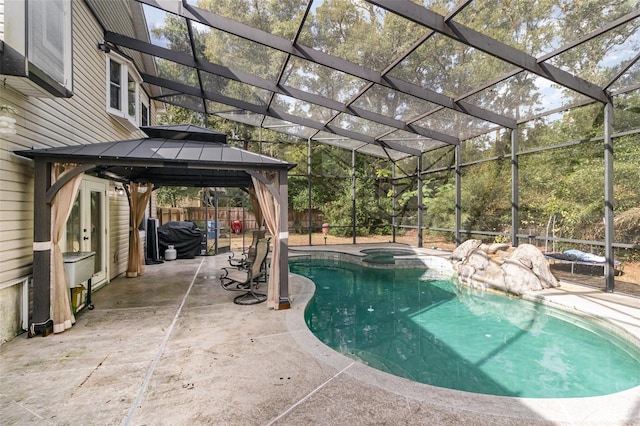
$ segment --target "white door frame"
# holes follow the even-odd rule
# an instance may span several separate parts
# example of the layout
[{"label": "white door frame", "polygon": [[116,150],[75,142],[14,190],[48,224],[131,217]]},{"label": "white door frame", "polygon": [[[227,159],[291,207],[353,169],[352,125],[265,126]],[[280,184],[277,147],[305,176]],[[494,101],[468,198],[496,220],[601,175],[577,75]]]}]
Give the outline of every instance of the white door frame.
[{"label": "white door frame", "polygon": [[[90,177],[83,180],[81,187],[84,200],[81,205],[81,221],[84,233],[83,238],[82,251],[96,251],[96,261],[96,265],[101,265],[101,269],[95,273],[92,279],[92,287],[105,282],[108,276],[108,239],[108,199],[107,195],[108,185],[108,181],[96,179]],[[98,224],[92,224],[92,197],[95,193],[100,199],[98,215]],[[99,239],[99,247],[96,248],[94,242],[95,237]]]},{"label": "white door frame", "polygon": [[[108,193],[109,185],[109,181],[85,175],[80,185],[78,194],[80,223],[79,234],[79,250],[83,252],[96,251],[96,266],[101,266],[101,269],[95,273],[92,278],[92,290],[108,281],[109,273],[109,210],[108,206],[109,200]],[[92,222],[92,214],[91,210],[92,206],[92,194],[99,197],[100,201],[98,214],[100,223],[94,225]],[[101,237],[99,242],[100,246],[96,248],[93,243],[96,237]],[[73,251],[74,247],[66,247],[64,251]]]}]

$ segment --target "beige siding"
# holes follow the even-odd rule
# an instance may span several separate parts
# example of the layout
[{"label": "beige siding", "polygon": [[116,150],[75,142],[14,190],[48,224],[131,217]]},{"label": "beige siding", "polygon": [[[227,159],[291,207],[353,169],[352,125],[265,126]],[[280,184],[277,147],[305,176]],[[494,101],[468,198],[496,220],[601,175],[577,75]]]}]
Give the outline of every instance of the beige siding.
[{"label": "beige siding", "polygon": [[16,162],[12,160],[13,154],[6,152],[7,142],[0,137],[0,274],[0,283],[9,282],[29,274],[32,258],[33,224],[33,178],[30,169],[25,166],[30,164],[25,160]]},{"label": "beige siding", "polygon": [[4,24],[5,20],[4,11],[4,1],[0,0],[0,40],[4,40]]},{"label": "beige siding", "polygon": [[[74,34],[73,71],[73,95],[70,99],[28,97],[0,85],[0,103],[7,104],[17,109],[17,135],[0,137],[0,285],[28,276],[32,269],[33,213],[33,162],[12,154],[14,150],[76,145],[139,137],[144,134],[138,131],[132,132],[106,113],[106,95],[105,54],[97,49],[97,44],[103,41],[102,30],[84,3],[80,1],[73,1]],[[128,247],[128,204],[125,197],[109,196],[108,200],[110,234],[108,278],[112,278],[125,272]],[[15,301],[16,288],[0,290],[0,343],[9,339],[17,332],[14,319],[19,306]],[[151,105],[151,120],[155,123],[155,107]],[[0,30],[2,23],[2,0],[0,0]]]},{"label": "beige siding", "polygon": [[110,280],[126,272],[128,252],[128,239],[129,217],[128,201],[126,196],[119,196],[115,194],[115,185],[111,182],[109,190],[109,194],[114,194],[109,196],[109,207],[110,225],[109,242],[110,246],[109,259],[110,264],[109,275]]},{"label": "beige siding", "polygon": [[[93,6],[96,8],[96,12],[99,16],[103,16],[107,21],[106,26],[116,33],[122,34],[130,37],[143,39],[148,37],[146,30],[141,23],[143,18],[142,5],[136,2],[117,2],[104,1],[100,2],[94,2]],[[142,67],[143,61],[141,53],[127,48],[126,53],[134,62],[138,67]]]}]

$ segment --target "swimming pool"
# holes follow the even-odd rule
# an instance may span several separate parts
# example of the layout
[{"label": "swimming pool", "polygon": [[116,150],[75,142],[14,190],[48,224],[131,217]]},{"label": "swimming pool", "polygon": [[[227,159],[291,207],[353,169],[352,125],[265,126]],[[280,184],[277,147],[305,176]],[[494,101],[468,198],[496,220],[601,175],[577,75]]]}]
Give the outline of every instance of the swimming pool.
[{"label": "swimming pool", "polygon": [[579,317],[529,302],[457,286],[452,281],[424,279],[424,270],[412,269],[369,268],[346,262],[305,258],[290,260],[291,271],[310,278],[316,283],[316,292],[305,313],[306,324],[320,340],[337,351],[378,369],[419,382],[447,388],[494,395],[540,398],[582,397],[610,394],[637,386],[640,382],[640,354],[636,348]]}]

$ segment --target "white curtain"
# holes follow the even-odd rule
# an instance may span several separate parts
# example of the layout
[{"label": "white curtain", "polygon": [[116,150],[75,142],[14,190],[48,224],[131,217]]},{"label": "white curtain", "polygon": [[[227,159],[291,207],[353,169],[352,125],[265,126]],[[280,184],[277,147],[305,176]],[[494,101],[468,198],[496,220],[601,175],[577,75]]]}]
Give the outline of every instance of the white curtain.
[{"label": "white curtain", "polygon": [[[76,321],[71,309],[69,286],[64,267],[64,261],[59,242],[64,237],[63,232],[81,183],[84,173],[81,173],[74,177],[57,192],[52,201],[51,208],[52,231],[51,278],[50,290],[51,294],[51,317],[53,321],[53,333],[60,333],[70,328]],[[76,164],[61,164],[57,163],[52,166],[52,183],[56,182],[62,176],[75,168]]]},{"label": "white curtain", "polygon": [[[280,289],[280,273],[288,273],[288,271],[280,271],[279,265],[280,253],[280,241],[279,237],[280,233],[279,225],[280,209],[281,207],[266,185],[258,179],[252,176],[255,193],[260,205],[260,210],[268,228],[273,237],[270,275],[269,276],[267,296],[267,306],[275,309],[279,309]],[[260,173],[277,187],[278,183],[278,172],[268,173]]]},{"label": "white curtain", "polygon": [[143,250],[143,246],[141,243],[138,228],[144,216],[144,212],[152,193],[153,184],[138,184],[131,182],[128,187],[128,191],[130,210],[130,216],[128,265],[126,275],[128,278],[136,277],[144,273],[145,267],[145,262]]}]

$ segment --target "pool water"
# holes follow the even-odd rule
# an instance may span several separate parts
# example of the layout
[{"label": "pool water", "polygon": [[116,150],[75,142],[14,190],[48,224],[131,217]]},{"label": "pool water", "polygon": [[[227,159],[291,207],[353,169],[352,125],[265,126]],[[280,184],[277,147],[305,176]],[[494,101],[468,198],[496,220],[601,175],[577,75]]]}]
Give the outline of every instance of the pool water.
[{"label": "pool water", "polygon": [[418,382],[453,389],[485,394],[538,398],[586,397],[610,394],[640,385],[640,351],[624,341],[579,317],[530,302],[475,290],[444,280],[429,280],[423,277],[425,271],[416,269],[371,268],[344,262],[315,259],[292,259],[290,263],[291,271],[312,279],[316,285],[316,292],[305,313],[305,319],[311,331],[324,343],[343,354],[383,371]]}]

